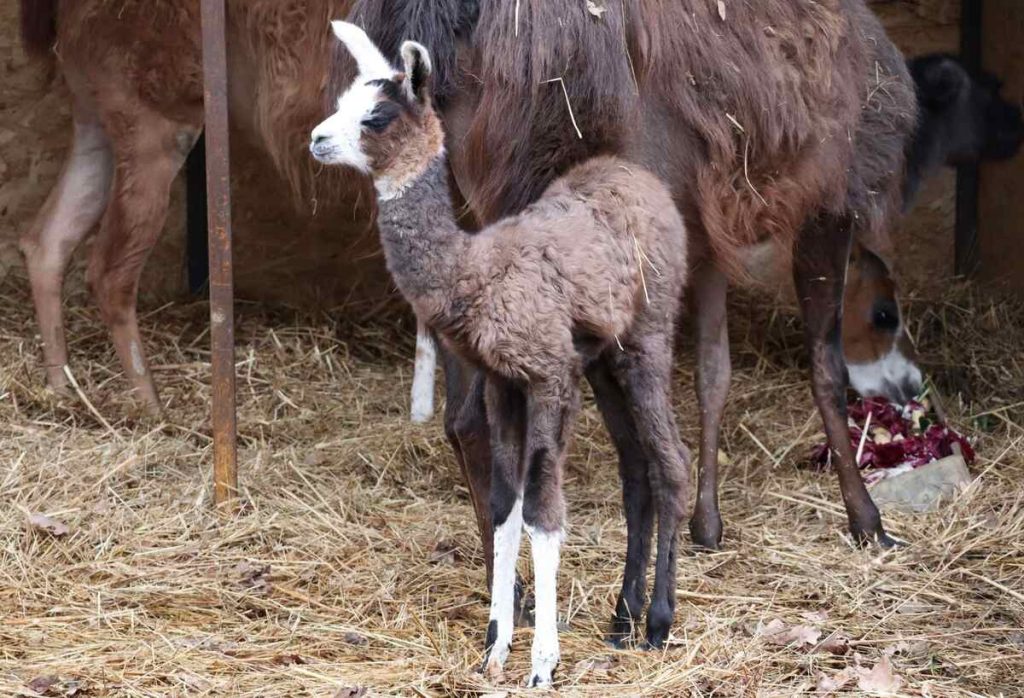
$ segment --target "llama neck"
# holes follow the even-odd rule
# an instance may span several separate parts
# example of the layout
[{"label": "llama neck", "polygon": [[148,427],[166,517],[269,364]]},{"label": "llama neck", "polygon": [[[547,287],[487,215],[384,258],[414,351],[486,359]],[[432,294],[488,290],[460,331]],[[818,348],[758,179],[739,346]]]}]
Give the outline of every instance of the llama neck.
[{"label": "llama neck", "polygon": [[446,304],[445,300],[464,261],[471,237],[458,227],[454,213],[448,177],[447,159],[443,153],[433,159],[424,171],[392,198],[379,198],[377,222],[388,266],[401,292],[419,313],[439,313]]}]

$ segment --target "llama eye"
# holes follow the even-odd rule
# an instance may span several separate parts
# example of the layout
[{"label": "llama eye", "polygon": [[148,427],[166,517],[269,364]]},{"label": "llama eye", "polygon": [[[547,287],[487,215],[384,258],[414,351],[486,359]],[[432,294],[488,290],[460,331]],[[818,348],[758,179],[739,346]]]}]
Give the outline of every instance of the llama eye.
[{"label": "llama eye", "polygon": [[382,132],[398,117],[399,113],[398,107],[389,103],[385,103],[377,106],[369,116],[361,122],[362,126],[374,132]]}]

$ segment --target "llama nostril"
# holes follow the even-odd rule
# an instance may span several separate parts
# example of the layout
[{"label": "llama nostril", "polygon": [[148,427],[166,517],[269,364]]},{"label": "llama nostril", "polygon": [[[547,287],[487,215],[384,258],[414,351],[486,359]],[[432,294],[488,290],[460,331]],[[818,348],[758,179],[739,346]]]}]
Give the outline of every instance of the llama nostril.
[{"label": "llama nostril", "polygon": [[328,136],[321,134],[313,134],[312,141],[313,145],[319,145],[323,143],[328,140]]}]

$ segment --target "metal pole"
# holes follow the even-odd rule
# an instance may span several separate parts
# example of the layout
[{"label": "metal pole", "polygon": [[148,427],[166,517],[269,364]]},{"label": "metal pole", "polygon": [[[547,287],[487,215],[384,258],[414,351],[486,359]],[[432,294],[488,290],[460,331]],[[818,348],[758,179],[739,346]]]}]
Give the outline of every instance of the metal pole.
[{"label": "metal pole", "polygon": [[[955,274],[967,276],[973,275],[978,269],[980,261],[980,247],[978,238],[980,181],[978,164],[972,163],[957,167],[955,245]],[[961,58],[969,72],[975,76],[982,68],[982,27],[983,5],[982,0],[964,0],[962,7],[961,30]]]},{"label": "metal pole", "polygon": [[214,441],[214,502],[229,511],[237,506],[237,465],[232,253],[227,88],[226,23],[224,0],[202,0],[202,23],[209,243],[212,387],[212,425]]}]

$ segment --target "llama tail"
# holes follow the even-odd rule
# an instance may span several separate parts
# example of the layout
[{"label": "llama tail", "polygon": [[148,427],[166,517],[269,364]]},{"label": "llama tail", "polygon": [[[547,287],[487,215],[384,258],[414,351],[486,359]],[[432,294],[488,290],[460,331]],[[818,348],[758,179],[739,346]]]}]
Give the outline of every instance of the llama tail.
[{"label": "llama tail", "polygon": [[56,24],[58,0],[21,0],[20,5],[21,30],[22,40],[26,50],[29,54],[39,57],[50,55],[56,41],[57,29]]},{"label": "llama tail", "polygon": [[424,423],[430,420],[434,411],[434,383],[436,367],[436,346],[435,341],[429,329],[422,323],[418,323],[414,374],[411,395],[411,418],[414,423]]}]

